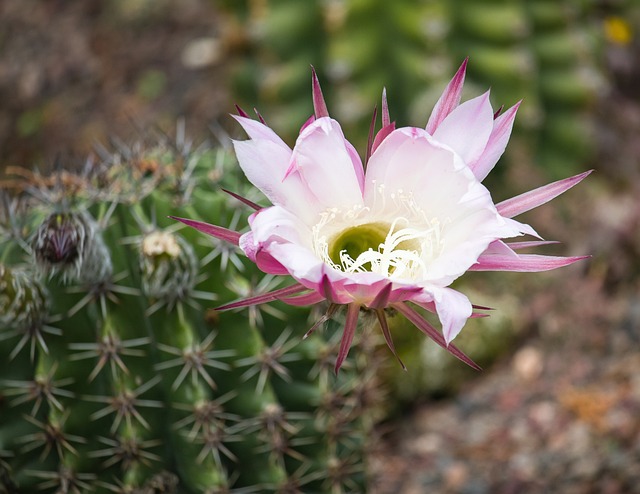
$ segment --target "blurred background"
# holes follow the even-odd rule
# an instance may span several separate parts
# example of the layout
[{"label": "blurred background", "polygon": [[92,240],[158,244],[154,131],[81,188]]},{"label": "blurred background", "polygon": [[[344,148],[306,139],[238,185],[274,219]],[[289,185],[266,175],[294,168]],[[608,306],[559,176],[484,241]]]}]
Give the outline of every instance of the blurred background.
[{"label": "blurred background", "polygon": [[585,182],[553,203],[521,217],[546,238],[563,242],[547,252],[568,255],[593,254],[593,259],[560,271],[535,275],[473,273],[456,285],[477,304],[497,308],[488,319],[469,322],[458,344],[486,368],[481,374],[468,370],[410,329],[395,328],[408,373],[393,365],[380,369],[389,387],[387,420],[379,425],[383,438],[370,466],[374,477],[372,492],[432,493],[592,492],[623,493],[640,492],[640,122],[640,2],[633,0],[195,0],[0,1],[0,166],[74,167],[83,163],[98,143],[141,138],[152,128],[172,131],[178,118],[184,117],[189,135],[197,141],[211,137],[211,127],[242,137],[228,115],[236,103],[248,111],[254,107],[292,145],[299,127],[311,115],[310,64],[317,69],[331,114],[342,123],[346,135],[360,150],[364,149],[371,113],[386,86],[392,119],[400,125],[423,126],[439,94],[465,57],[470,57],[465,97],[476,96],[490,87],[494,109],[524,99],[508,151],[487,183],[496,202],[545,183],[590,169],[596,170]]}]

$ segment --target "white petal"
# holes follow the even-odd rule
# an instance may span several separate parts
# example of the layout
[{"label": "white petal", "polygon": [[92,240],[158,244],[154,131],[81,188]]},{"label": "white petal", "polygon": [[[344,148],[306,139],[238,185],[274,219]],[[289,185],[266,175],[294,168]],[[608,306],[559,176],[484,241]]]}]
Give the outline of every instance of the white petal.
[{"label": "white petal", "polygon": [[408,127],[395,130],[387,137],[371,156],[367,166],[365,181],[365,202],[371,206],[376,199],[381,185],[386,191],[396,193],[400,191],[411,193],[420,198],[431,198],[430,202],[438,205],[440,196],[446,196],[450,191],[442,188],[443,182],[454,186],[459,181],[465,191],[468,180],[464,175],[456,178],[456,171],[465,167],[464,163],[448,148],[438,143],[423,129]]},{"label": "white petal", "polygon": [[[425,280],[441,286],[446,286],[472,266],[491,242],[497,239],[520,235],[520,226],[503,218],[498,214],[488,191],[475,177],[471,171],[451,149],[437,142],[422,129],[404,128],[390,134],[371,157],[368,165],[365,183],[365,203],[377,213],[382,202],[391,216],[403,216],[402,207],[409,203],[417,205],[427,220],[436,220],[441,233],[440,254],[428,260]],[[403,197],[404,204],[398,205],[399,197]]]},{"label": "white petal", "polygon": [[248,180],[263,192],[272,203],[298,213],[302,217],[308,219],[314,217],[316,212],[320,207],[306,186],[298,176],[290,176],[284,179],[285,173],[291,157],[291,152],[288,148],[280,146],[272,140],[262,139],[239,141],[233,142],[237,159]]},{"label": "white petal", "polygon": [[476,161],[469,165],[479,181],[483,180],[493,168],[503,153],[510,137],[516,113],[520,103],[518,103],[494,120],[492,131],[486,146],[481,155]]},{"label": "white petal", "polygon": [[[362,166],[359,159],[352,146],[346,141],[338,123],[334,120],[327,117],[317,119],[302,131],[295,145],[288,170],[286,176],[293,176],[298,175],[313,193],[318,203],[322,204],[327,207],[349,208],[362,203]],[[306,207],[303,203],[299,207]]]},{"label": "white petal", "polygon": [[289,147],[273,130],[261,122],[240,116],[232,115],[243,128],[249,137],[254,140],[267,140],[272,142],[278,146],[291,151]]},{"label": "white petal", "polygon": [[303,221],[293,213],[282,207],[278,206],[268,207],[252,215],[250,223],[253,234],[253,240],[255,244],[264,247],[273,242],[279,242],[294,243],[302,246],[308,249],[312,249],[311,241],[312,237],[311,231]]},{"label": "white petal", "polygon": [[485,149],[493,128],[493,112],[489,100],[489,92],[463,103],[450,113],[437,128],[433,135],[436,140],[449,146],[468,164],[473,163],[479,159]]},{"label": "white petal", "polygon": [[424,291],[431,296],[431,300],[425,297],[425,302],[434,301],[438,317],[442,325],[443,335],[448,345],[460,332],[469,317],[471,317],[473,309],[469,299],[463,294],[450,288],[442,288],[431,286],[426,286]]}]

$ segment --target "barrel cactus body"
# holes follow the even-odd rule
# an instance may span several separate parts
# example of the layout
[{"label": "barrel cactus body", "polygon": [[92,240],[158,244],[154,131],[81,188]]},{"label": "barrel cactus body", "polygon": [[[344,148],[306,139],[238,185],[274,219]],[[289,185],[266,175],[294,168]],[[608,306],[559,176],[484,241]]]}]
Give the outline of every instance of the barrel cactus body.
[{"label": "barrel cactus body", "polygon": [[[0,226],[2,261],[0,268],[0,358],[5,364],[0,376],[0,492],[178,492],[191,493],[256,492],[356,492],[365,490],[365,457],[380,396],[370,351],[357,352],[337,378],[332,372],[338,343],[331,327],[302,339],[310,324],[308,310],[275,305],[257,310],[218,313],[210,307],[273,286],[274,281],[257,273],[235,249],[211,241],[194,230],[180,229],[167,216],[176,214],[228,223],[247,216],[242,203],[220,191],[220,186],[237,190],[237,177],[228,171],[233,159],[224,149],[192,148],[181,139],[176,142],[160,141],[145,149],[123,149],[103,157],[104,162],[85,173],[58,172],[50,176],[15,170],[12,199],[7,196]],[[372,345],[371,337],[364,331],[360,345]]]}]

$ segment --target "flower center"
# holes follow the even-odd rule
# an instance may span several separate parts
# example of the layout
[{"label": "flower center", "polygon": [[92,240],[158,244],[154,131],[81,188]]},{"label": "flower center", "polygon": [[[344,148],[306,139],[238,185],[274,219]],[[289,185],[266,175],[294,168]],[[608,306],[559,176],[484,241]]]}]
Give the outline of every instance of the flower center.
[{"label": "flower center", "polygon": [[371,272],[392,278],[415,279],[424,278],[427,267],[426,260],[433,251],[432,246],[436,232],[434,228],[417,229],[408,227],[402,228],[398,225],[410,223],[404,218],[398,218],[390,224],[383,222],[367,223],[348,228],[335,235],[328,241],[320,242],[320,254],[323,260],[334,268],[348,273]]},{"label": "flower center", "polygon": [[422,231],[410,228],[397,228],[397,223],[408,221],[403,218],[398,218],[390,225],[383,223],[370,223],[350,228],[342,232],[329,243],[328,254],[332,262],[340,269],[348,273],[363,272],[372,272],[391,277],[402,278],[414,278],[423,274],[427,266],[422,258],[424,247],[423,243],[429,239],[429,231]]},{"label": "flower center", "polygon": [[427,278],[429,267],[434,260],[442,254],[445,245],[444,238],[444,228],[451,220],[428,215],[416,203],[411,194],[406,194],[401,190],[389,192],[382,186],[378,186],[371,205],[363,206],[359,205],[349,209],[330,208],[321,213],[318,222],[312,229],[312,242],[315,253],[321,260],[335,269],[348,273],[373,272],[392,279],[418,280]]}]

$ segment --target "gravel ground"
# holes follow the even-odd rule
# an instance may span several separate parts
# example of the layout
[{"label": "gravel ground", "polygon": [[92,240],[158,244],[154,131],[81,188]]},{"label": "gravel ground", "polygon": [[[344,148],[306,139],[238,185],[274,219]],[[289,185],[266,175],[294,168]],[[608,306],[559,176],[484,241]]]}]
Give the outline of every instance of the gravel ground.
[{"label": "gravel ground", "polygon": [[[530,340],[515,353],[473,382],[455,398],[419,406],[401,420],[395,420],[372,466],[376,476],[374,493],[462,493],[466,494],[503,493],[640,493],[640,363],[638,321],[627,320],[590,328],[574,325],[571,334],[561,337],[550,327],[540,328],[540,335]],[[625,307],[629,316],[637,319],[637,305]],[[550,311],[559,309],[555,304]]]}]

